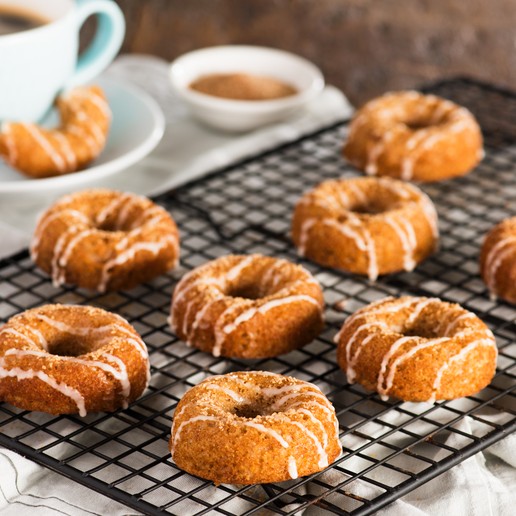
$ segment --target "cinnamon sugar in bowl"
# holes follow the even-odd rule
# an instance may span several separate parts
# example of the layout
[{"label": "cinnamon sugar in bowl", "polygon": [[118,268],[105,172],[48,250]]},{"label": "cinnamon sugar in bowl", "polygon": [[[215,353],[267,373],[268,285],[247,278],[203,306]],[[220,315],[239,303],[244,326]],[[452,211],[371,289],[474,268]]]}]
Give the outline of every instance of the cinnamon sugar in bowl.
[{"label": "cinnamon sugar in bowl", "polygon": [[285,119],[299,112],[322,91],[324,84],[322,73],[315,65],[300,57],[287,52],[271,48],[252,46],[229,45],[225,46],[211,47],[187,53],[175,60],[171,65],[169,74],[172,86],[177,94],[188,106],[193,116],[206,125],[229,132],[244,132]]}]

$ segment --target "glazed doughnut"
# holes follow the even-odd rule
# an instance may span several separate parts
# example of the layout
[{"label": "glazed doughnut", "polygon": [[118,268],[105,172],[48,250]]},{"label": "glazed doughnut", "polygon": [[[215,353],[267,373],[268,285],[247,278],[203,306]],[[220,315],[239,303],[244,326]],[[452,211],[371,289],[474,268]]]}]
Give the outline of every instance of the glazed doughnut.
[{"label": "glazed doughnut", "polygon": [[480,265],[482,278],[490,291],[493,298],[499,297],[511,303],[516,303],[516,216],[505,220],[496,225],[487,235],[483,244],[480,257]]},{"label": "glazed doughnut", "polygon": [[338,344],[337,358],[339,366],[344,370],[350,383],[358,382],[367,389],[378,392],[384,400],[391,396],[406,401],[433,402],[437,399],[453,399],[474,394],[488,385],[495,374],[497,351],[494,335],[477,316],[456,304],[444,302],[436,298],[414,297],[389,298],[368,305],[347,319],[334,341]]},{"label": "glazed doughnut", "polygon": [[349,135],[343,150],[344,156],[355,166],[369,175],[389,176],[403,180],[438,181],[464,175],[477,165],[483,156],[483,141],[480,128],[474,117],[467,109],[452,102],[433,95],[426,95],[413,91],[405,91],[386,94],[365,104],[355,115],[349,127]]},{"label": "glazed doughnut", "polygon": [[48,305],[28,310],[11,318],[0,330],[0,399],[22,409],[46,412],[52,414],[78,414],[83,417],[89,412],[112,411],[125,407],[140,396],[146,388],[149,377],[149,365],[147,348],[134,328],[120,316],[95,307],[63,305]]},{"label": "glazed doughnut", "polygon": [[168,212],[148,199],[134,194],[101,189],[80,192],[61,198],[42,215],[35,230],[31,245],[31,255],[36,264],[51,276],[55,286],[67,283],[98,291],[129,289],[156,276],[165,272],[176,265],[179,255],[179,239],[177,227]]},{"label": "glazed doughnut", "polygon": [[308,343],[319,334],[323,327],[322,312],[324,303],[321,287],[308,271],[285,260],[258,255],[242,256],[230,255],[215,260],[195,269],[183,277],[176,287],[173,296],[171,312],[171,325],[176,334],[190,345],[217,356],[252,358],[271,357],[286,353]]},{"label": "glazed doughnut", "polygon": [[60,126],[56,129],[45,129],[32,123],[10,122],[3,123],[0,133],[0,156],[4,158],[9,165],[32,178],[42,178],[56,176],[80,170],[99,155],[105,145],[111,119],[111,112],[103,92],[98,86],[76,88],[58,98],[56,102],[60,118]]},{"label": "glazed doughnut", "polygon": [[172,458],[181,469],[215,483],[248,484],[280,482],[308,475],[320,471],[333,462],[341,452],[338,433],[338,423],[333,406],[316,385],[293,378],[267,372],[258,371],[254,372],[239,372],[210,377],[188,391],[179,402],[174,415],[170,443]]},{"label": "glazed doughnut", "polygon": [[302,197],[295,208],[292,224],[292,239],[300,255],[320,264],[368,276],[373,281],[377,276],[404,270],[409,271],[433,252],[438,242],[437,216],[435,209],[427,195],[413,185],[388,178],[354,178],[325,181]]}]

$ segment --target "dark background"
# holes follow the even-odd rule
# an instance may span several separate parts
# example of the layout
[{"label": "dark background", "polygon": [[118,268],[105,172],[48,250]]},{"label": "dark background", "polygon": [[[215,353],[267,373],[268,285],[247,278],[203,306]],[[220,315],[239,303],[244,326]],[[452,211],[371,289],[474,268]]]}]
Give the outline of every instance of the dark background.
[{"label": "dark background", "polygon": [[339,87],[357,104],[388,90],[414,87],[430,80],[457,75],[468,75],[511,87],[516,81],[516,0],[116,0],[126,15],[127,29],[123,52],[149,53],[171,60],[192,49],[221,44],[253,44],[271,46],[295,52],[316,63],[322,70],[328,82]]}]

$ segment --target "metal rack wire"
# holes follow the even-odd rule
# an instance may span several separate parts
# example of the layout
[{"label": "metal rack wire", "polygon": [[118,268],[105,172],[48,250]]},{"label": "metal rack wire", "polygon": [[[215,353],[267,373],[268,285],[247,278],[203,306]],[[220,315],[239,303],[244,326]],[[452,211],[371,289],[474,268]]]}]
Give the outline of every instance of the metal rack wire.
[{"label": "metal rack wire", "polygon": [[[3,321],[22,310],[49,302],[92,304],[120,313],[138,329],[150,349],[152,377],[148,391],[128,409],[110,414],[93,414],[83,418],[26,412],[5,404],[0,404],[0,444],[76,481],[146,514],[253,514],[264,508],[274,514],[291,514],[313,505],[330,513],[368,515],[516,430],[516,308],[503,302],[491,301],[477,272],[479,246],[486,231],[498,221],[516,213],[516,94],[466,79],[455,79],[434,85],[427,90],[468,106],[480,120],[485,136],[486,158],[474,172],[464,178],[423,187],[437,205],[440,220],[441,250],[414,271],[381,278],[377,283],[300,260],[323,284],[327,306],[325,330],[317,340],[301,349],[277,358],[257,361],[217,358],[188,347],[171,333],[166,324],[172,287],[185,272],[206,261],[228,253],[262,253],[299,261],[288,237],[292,207],[300,194],[325,178],[357,175],[339,155],[348,128],[344,122],[160,196],[157,201],[171,211],[182,232],[182,259],[180,268],[132,291],[100,295],[72,287],[54,288],[46,275],[35,267],[25,251],[0,262],[0,317]],[[171,461],[167,446],[171,418],[176,404],[186,390],[208,376],[243,369],[262,369],[295,376],[316,383],[334,403],[339,417],[344,454],[328,471],[287,483],[262,486],[215,485],[182,472]],[[437,296],[475,311],[495,332],[500,352],[497,373],[490,386],[473,397],[429,405],[385,401],[355,385],[349,385],[337,366],[332,338],[344,319],[361,306],[384,296],[405,294]]]}]

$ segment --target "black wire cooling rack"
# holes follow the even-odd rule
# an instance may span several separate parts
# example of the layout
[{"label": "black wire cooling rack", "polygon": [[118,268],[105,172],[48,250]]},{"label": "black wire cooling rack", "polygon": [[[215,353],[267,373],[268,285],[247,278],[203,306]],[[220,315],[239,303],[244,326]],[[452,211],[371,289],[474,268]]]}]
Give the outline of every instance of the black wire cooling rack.
[{"label": "black wire cooling rack", "polygon": [[[475,171],[462,179],[423,186],[438,207],[442,243],[439,252],[412,272],[381,278],[376,284],[346,273],[329,270],[298,258],[289,240],[289,224],[294,203],[304,191],[324,179],[357,174],[339,155],[348,125],[341,123],[158,197],[157,201],[171,211],[182,232],[182,256],[180,268],[132,291],[100,295],[71,287],[54,288],[46,275],[34,267],[26,251],[0,262],[0,317],[4,320],[23,310],[46,303],[93,304],[123,315],[136,327],[149,347],[153,375],[147,392],[129,408],[112,414],[59,417],[19,410],[7,404],[0,404],[0,444],[76,481],[146,514],[251,514],[266,509],[272,514],[292,514],[312,506],[329,513],[363,515],[372,513],[516,430],[516,308],[501,301],[492,302],[478,274],[478,252],[484,233],[498,221],[516,213],[516,94],[466,79],[457,79],[435,84],[427,90],[466,105],[478,117],[485,135],[486,157]],[[170,459],[167,444],[174,407],[186,390],[208,376],[243,369],[262,369],[293,376],[316,383],[336,406],[344,454],[328,471],[287,483],[259,486],[214,485],[180,471]],[[332,338],[348,314],[370,302],[388,295],[433,295],[475,311],[494,331],[500,351],[497,373],[490,386],[475,396],[431,405],[386,401],[356,385],[349,385],[337,366]],[[262,253],[302,262],[323,284],[327,306],[325,331],[314,342],[297,351],[272,359],[253,361],[218,358],[188,347],[171,333],[166,322],[172,288],[185,271],[227,253]]]}]

